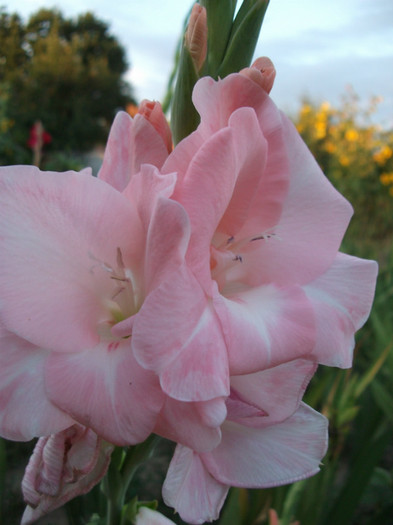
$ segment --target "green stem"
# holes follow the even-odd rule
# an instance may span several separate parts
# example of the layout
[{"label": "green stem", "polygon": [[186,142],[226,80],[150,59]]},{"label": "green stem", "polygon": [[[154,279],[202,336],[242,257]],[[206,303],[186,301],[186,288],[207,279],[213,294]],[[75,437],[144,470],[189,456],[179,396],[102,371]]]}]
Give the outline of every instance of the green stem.
[{"label": "green stem", "polygon": [[123,523],[122,512],[125,502],[126,494],[129,486],[136,472],[140,465],[151,457],[156,446],[160,438],[152,433],[149,438],[142,443],[134,447],[130,447],[127,451],[124,459],[120,468],[115,468],[109,471],[105,481],[106,485],[106,493],[108,498],[107,505],[106,525],[120,525]]}]

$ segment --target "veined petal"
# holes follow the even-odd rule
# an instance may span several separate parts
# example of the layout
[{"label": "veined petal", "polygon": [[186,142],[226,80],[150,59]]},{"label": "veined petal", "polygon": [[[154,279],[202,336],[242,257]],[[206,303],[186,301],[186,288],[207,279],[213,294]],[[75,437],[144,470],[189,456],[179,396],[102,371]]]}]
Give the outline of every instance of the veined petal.
[{"label": "veined petal", "polygon": [[354,337],[355,331],[362,327],[369,315],[373,300],[378,267],[376,262],[353,257],[340,253],[330,268],[321,276],[304,288],[314,308],[317,328],[315,347],[311,355],[321,364],[346,368],[352,366],[352,355],[355,342]]},{"label": "veined petal", "polygon": [[191,237],[189,249],[187,255],[188,263],[194,273],[201,276],[201,282],[210,283],[209,250],[212,237],[231,198],[237,177],[236,160],[234,156],[233,133],[229,127],[221,130],[204,143],[192,159],[181,185],[176,186],[173,196],[173,199],[181,203],[189,216],[191,224]]},{"label": "veined petal", "polygon": [[[202,419],[198,405],[203,404],[208,404],[209,402],[203,403],[183,402],[167,397],[164,406],[159,415],[154,432],[159,435],[177,443],[187,446],[198,452],[210,451],[219,444],[221,437],[221,432],[219,426],[222,421],[215,427],[207,426]],[[223,402],[225,411],[225,400]],[[223,418],[225,419],[226,410]]]},{"label": "veined petal", "polygon": [[212,306],[193,275],[184,265],[166,281],[149,294],[134,321],[132,337],[132,348],[140,365],[159,374],[162,388],[169,396],[182,401],[204,401],[229,394],[228,363],[226,345],[221,330],[220,322]]},{"label": "veined petal", "polygon": [[327,446],[327,419],[306,405],[301,404],[297,411],[290,417],[283,422],[263,428],[255,428],[228,421],[222,428],[222,440],[220,444],[214,451],[199,455],[207,469],[220,483],[235,486],[253,488],[263,488],[276,486],[294,482],[313,475],[319,471],[320,462],[326,452]]},{"label": "veined petal", "polygon": [[184,521],[193,524],[201,524],[212,521],[218,518],[219,513],[228,492],[228,487],[222,484],[209,474],[200,459],[199,455],[190,449],[181,445],[178,445],[169,467],[162,491],[164,500],[167,505],[174,507]]},{"label": "veined petal", "polygon": [[103,164],[97,177],[105,181],[119,191],[123,191],[134,174],[138,172],[143,164],[151,164],[157,167],[161,167],[168,155],[166,146],[161,136],[150,122],[141,115],[136,115],[133,120],[126,112],[119,112],[116,116],[111,129],[105,151]]},{"label": "veined petal", "polygon": [[[316,363],[310,360],[304,359],[296,359],[272,368],[267,369],[257,373],[231,377],[231,386],[241,398],[245,402],[265,412],[267,415],[260,419],[260,426],[267,426],[284,420],[293,414],[300,404],[303,394],[317,367]],[[227,419],[231,419],[230,413]]]},{"label": "veined petal", "polygon": [[41,349],[7,331],[0,329],[0,434],[7,439],[21,441],[27,441],[35,437],[48,435],[62,430],[73,424],[71,417],[51,403],[46,394],[44,382],[44,370],[45,362],[49,354],[47,350]]},{"label": "veined petal", "polygon": [[221,320],[228,347],[229,364],[231,375],[240,375],[252,373],[309,354],[313,350],[315,339],[315,322],[313,310],[310,303],[300,287],[279,288],[270,285],[252,288],[222,297],[222,301],[216,303],[216,310]]},{"label": "veined petal", "polygon": [[255,271],[259,260],[260,275],[264,282],[274,282],[280,285],[307,284],[326,271],[333,262],[352,214],[352,208],[342,195],[337,192],[322,172],[292,123],[282,114],[282,125],[290,169],[290,182],[288,195],[284,203],[281,217],[274,229],[276,237],[275,242],[262,242],[258,252],[253,252],[258,259],[255,263]]},{"label": "veined petal", "polygon": [[78,353],[51,353],[46,366],[46,385],[49,398],[59,407],[73,416],[75,420],[91,428],[106,440],[120,446],[139,443],[145,439],[152,431],[164,401],[164,397],[159,387],[158,380],[154,374],[141,368],[135,360],[131,351],[129,340],[109,343],[103,342],[94,348]]},{"label": "veined petal", "polygon": [[44,173],[35,168],[19,166],[0,168],[0,244],[2,255],[0,262],[0,318],[7,329],[41,347],[53,350],[73,352],[94,346],[98,341],[97,323],[108,316],[106,302],[113,294],[113,281],[104,267],[116,267],[119,248],[126,265],[138,260],[144,243],[138,215],[127,199],[107,184],[85,173]]}]

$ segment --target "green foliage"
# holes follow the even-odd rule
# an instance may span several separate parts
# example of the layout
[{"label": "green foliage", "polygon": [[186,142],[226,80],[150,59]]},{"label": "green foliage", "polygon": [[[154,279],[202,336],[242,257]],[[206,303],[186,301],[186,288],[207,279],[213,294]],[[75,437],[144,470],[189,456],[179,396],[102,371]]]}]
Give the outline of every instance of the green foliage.
[{"label": "green foliage", "polygon": [[117,109],[132,99],[130,87],[122,79],[127,67],[124,50],[110,32],[107,24],[99,20],[91,13],[86,13],[75,19],[67,19],[57,10],[41,9],[31,16],[25,25],[17,15],[11,15],[2,10],[0,18],[0,96],[3,106],[3,117],[8,123],[6,144],[0,143],[0,164],[21,162],[19,151],[11,150],[10,142],[28,154],[26,143],[32,123],[39,119],[53,138],[50,150],[86,150],[98,142],[106,138],[109,126]]}]

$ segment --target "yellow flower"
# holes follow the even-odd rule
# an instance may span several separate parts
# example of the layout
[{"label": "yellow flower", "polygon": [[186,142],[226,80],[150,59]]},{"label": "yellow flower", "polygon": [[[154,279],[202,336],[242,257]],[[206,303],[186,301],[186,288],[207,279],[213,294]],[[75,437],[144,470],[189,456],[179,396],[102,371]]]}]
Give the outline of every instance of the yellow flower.
[{"label": "yellow flower", "polygon": [[359,138],[359,134],[357,130],[353,128],[351,128],[347,130],[345,134],[345,139],[350,142],[356,142]]},{"label": "yellow flower", "polygon": [[382,165],[393,155],[393,151],[388,145],[384,145],[386,146],[381,147],[378,151],[373,154],[373,158],[378,164]]},{"label": "yellow flower", "polygon": [[343,166],[349,166],[350,162],[350,160],[347,156],[343,155],[342,154],[339,158],[339,163]]}]

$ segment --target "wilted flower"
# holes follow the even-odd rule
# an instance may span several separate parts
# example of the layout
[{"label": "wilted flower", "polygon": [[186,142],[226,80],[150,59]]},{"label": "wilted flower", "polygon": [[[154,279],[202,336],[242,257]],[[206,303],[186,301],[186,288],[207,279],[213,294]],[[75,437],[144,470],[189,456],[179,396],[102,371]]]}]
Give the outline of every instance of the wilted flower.
[{"label": "wilted flower", "polygon": [[25,472],[22,484],[23,496],[27,506],[22,519],[22,525],[29,525],[42,516],[61,506],[72,498],[90,491],[92,487],[98,483],[106,473],[114,446],[100,439],[91,429],[75,424],[63,431],[48,437],[43,437],[38,440]]}]

